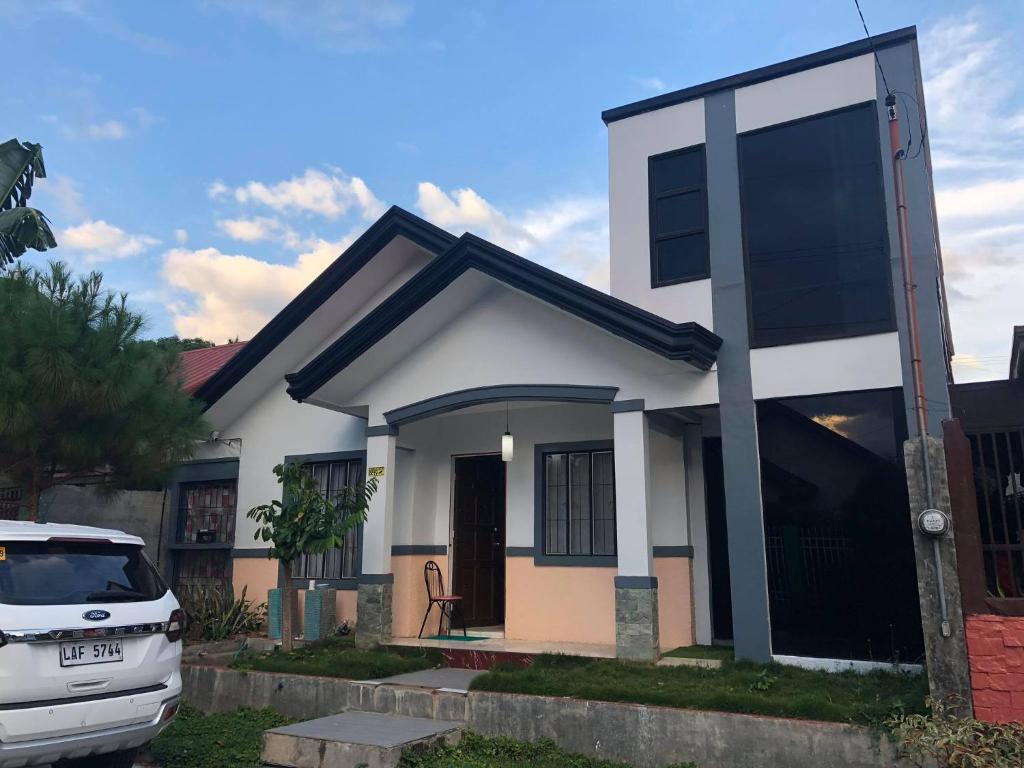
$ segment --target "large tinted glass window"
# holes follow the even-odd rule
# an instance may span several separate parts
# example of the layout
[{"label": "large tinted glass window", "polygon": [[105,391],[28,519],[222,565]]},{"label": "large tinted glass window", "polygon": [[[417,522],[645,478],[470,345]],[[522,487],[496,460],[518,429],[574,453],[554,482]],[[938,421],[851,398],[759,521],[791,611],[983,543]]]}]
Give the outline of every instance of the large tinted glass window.
[{"label": "large tinted glass window", "polygon": [[0,603],[12,605],[59,605],[116,602],[156,601],[167,589],[139,546],[84,541],[0,542]]},{"label": "large tinted glass window", "polygon": [[876,333],[893,329],[889,258],[876,109],[874,102],[740,136],[741,191],[751,310],[752,344],[762,346]]},{"label": "large tinted glass window", "polygon": [[707,213],[704,146],[703,145],[649,157],[649,179],[652,287],[657,287],[697,279],[707,278],[709,274],[707,228]]},{"label": "large tinted glass window", "polygon": [[904,403],[901,389],[764,401],[758,403],[758,426],[773,648],[776,653],[833,658],[915,662],[923,654],[913,546],[902,451],[905,434]]}]

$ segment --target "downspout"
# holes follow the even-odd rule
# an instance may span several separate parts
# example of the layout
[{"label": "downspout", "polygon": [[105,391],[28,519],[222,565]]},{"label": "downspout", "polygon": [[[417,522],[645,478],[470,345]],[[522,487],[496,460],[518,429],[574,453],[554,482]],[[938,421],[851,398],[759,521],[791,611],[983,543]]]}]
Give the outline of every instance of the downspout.
[{"label": "downspout", "polygon": [[[916,286],[913,276],[913,263],[910,244],[908,209],[906,203],[904,169],[905,151],[902,147],[899,119],[896,110],[895,94],[889,93],[885,100],[889,125],[890,143],[893,159],[894,182],[900,255],[902,268],[911,358],[911,372],[914,394],[914,408],[916,425],[921,447],[927,508],[935,508],[935,502],[927,437],[927,403],[925,392],[916,295]],[[941,620],[941,633],[943,637],[951,637],[941,559],[940,547],[938,538],[932,538]]]}]

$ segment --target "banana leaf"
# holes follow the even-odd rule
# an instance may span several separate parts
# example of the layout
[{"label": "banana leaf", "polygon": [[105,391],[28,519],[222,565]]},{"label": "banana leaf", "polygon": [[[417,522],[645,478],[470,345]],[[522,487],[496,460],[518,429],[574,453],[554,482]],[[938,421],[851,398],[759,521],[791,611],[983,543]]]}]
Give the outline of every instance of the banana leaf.
[{"label": "banana leaf", "polygon": [[27,207],[27,202],[31,195],[35,178],[45,178],[46,174],[41,145],[12,139],[0,144],[0,269],[31,248],[42,251],[56,246],[56,242],[46,217],[37,210]]},{"label": "banana leaf", "polygon": [[17,207],[9,210],[0,211],[0,268],[12,262],[29,248],[44,251],[57,245],[56,241],[45,215],[33,208],[25,207]]}]

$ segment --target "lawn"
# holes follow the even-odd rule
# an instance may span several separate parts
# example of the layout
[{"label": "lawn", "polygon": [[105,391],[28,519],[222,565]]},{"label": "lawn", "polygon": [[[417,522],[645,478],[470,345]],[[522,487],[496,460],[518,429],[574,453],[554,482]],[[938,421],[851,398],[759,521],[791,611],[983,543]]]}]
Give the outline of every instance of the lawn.
[{"label": "lawn", "polygon": [[357,650],[352,637],[336,637],[302,647],[287,653],[277,650],[267,653],[245,652],[231,665],[233,669],[332,677],[358,680],[375,679],[442,666],[444,662],[441,653],[435,649],[389,649]]},{"label": "lawn", "polygon": [[[457,746],[439,747],[425,754],[405,753],[398,768],[631,768],[628,764],[611,762],[568,753],[560,749],[551,740],[543,740],[537,743],[524,743],[503,737],[489,738],[467,732]],[[676,765],[669,768],[697,768],[691,763]]]},{"label": "lawn", "polygon": [[860,674],[853,672],[829,673],[773,664],[763,665],[725,660],[719,670],[694,667],[658,667],[653,665],[545,654],[527,668],[500,666],[475,679],[471,686],[474,690],[568,697],[775,716],[874,725],[879,725],[892,714],[923,712],[927,688],[926,676],[878,672]]},{"label": "lawn", "polygon": [[231,713],[205,715],[189,706],[183,706],[175,720],[149,747],[149,754],[157,764],[169,768],[256,768],[260,766],[261,735],[265,730],[288,724],[293,721],[269,709],[259,710],[241,709]]}]

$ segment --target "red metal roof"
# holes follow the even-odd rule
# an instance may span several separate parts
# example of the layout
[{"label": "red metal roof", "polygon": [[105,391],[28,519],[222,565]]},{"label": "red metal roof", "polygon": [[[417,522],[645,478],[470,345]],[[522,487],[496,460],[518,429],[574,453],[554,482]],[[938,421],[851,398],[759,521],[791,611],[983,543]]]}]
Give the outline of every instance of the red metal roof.
[{"label": "red metal roof", "polygon": [[181,368],[184,390],[191,395],[228,362],[244,347],[247,342],[235,342],[207,348],[186,351],[181,354]]}]

